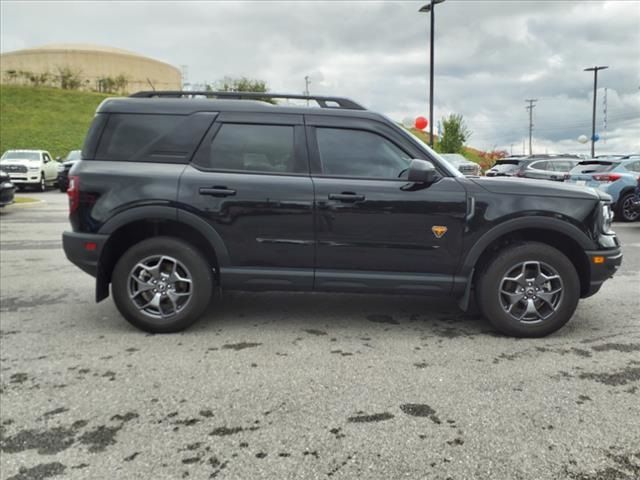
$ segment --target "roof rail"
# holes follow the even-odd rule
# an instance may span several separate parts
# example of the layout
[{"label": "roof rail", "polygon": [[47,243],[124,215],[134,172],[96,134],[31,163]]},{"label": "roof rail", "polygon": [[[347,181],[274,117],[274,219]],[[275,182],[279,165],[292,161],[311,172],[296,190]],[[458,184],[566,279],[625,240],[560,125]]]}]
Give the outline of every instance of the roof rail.
[{"label": "roof rail", "polygon": [[264,92],[199,91],[141,91],[130,95],[130,97],[141,98],[152,98],[156,97],[171,98],[179,98],[199,96],[206,96],[207,98],[230,99],[251,99],[256,100],[275,99],[279,98],[286,99],[298,99],[315,101],[322,108],[366,110],[366,108],[352,100],[340,97],[320,96],[313,96],[290,94],[279,94]]}]

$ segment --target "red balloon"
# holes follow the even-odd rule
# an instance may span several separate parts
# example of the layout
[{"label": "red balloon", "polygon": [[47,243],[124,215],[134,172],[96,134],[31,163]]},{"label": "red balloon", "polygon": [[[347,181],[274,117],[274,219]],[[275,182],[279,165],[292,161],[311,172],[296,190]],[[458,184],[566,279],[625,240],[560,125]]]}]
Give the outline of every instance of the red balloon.
[{"label": "red balloon", "polygon": [[421,130],[425,129],[428,125],[428,121],[425,117],[421,116],[418,116],[415,121],[415,128]]}]

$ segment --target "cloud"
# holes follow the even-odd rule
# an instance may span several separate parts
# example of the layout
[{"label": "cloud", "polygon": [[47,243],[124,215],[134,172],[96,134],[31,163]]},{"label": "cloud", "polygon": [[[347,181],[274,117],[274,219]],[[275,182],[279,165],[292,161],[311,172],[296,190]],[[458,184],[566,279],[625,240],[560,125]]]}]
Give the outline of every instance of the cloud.
[{"label": "cloud", "polygon": [[[348,96],[396,119],[428,113],[428,15],[418,13],[421,2],[100,2],[23,2],[4,0],[0,4],[1,50],[6,51],[50,43],[73,42],[101,44],[127,49],[181,66],[187,65],[191,82],[211,82],[226,76],[247,76],[266,80],[273,91],[302,93],[305,75],[312,76],[311,93]],[[534,114],[534,146],[552,151],[587,151],[576,140],[580,134],[590,135],[593,76],[582,68],[600,63],[611,67],[600,74],[598,98],[598,131],[603,134],[603,88],[608,87],[608,143],[598,142],[600,151],[640,151],[640,2],[628,1],[448,1],[436,7],[436,40],[435,119],[451,113],[462,113],[473,133],[470,143],[480,148],[520,146],[529,133],[524,98],[539,98]]]}]

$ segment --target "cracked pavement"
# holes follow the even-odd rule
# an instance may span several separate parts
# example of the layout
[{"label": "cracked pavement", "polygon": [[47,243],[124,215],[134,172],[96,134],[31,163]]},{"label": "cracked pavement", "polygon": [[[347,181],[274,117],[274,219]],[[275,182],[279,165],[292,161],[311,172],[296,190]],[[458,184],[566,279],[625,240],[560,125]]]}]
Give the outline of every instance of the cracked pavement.
[{"label": "cracked pavement", "polygon": [[640,223],[614,225],[623,243],[625,258],[620,272],[595,297],[582,301],[569,325],[544,339],[515,339],[498,336],[482,318],[461,313],[452,301],[406,296],[343,295],[279,293],[227,293],[213,302],[204,319],[182,334],[150,335],[132,328],[120,317],[111,299],[95,305],[93,279],[69,263],[61,248],[60,233],[67,228],[65,195],[54,191],[28,195],[45,201],[33,206],[11,206],[0,212],[0,478],[17,480],[55,478],[86,479],[324,478],[535,479],[640,479]]}]

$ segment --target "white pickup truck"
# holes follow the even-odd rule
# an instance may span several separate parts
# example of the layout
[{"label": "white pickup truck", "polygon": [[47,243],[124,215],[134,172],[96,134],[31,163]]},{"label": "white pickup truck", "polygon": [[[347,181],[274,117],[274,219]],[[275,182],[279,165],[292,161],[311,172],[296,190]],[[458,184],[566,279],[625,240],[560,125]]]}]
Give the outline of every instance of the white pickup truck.
[{"label": "white pickup truck", "polygon": [[5,172],[10,176],[11,182],[21,189],[30,186],[40,191],[45,191],[46,187],[54,185],[57,180],[57,176],[58,162],[53,160],[49,152],[42,150],[7,150],[0,158],[0,170]]}]

